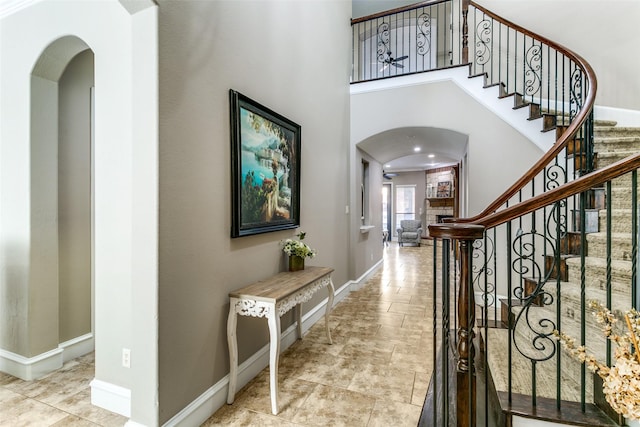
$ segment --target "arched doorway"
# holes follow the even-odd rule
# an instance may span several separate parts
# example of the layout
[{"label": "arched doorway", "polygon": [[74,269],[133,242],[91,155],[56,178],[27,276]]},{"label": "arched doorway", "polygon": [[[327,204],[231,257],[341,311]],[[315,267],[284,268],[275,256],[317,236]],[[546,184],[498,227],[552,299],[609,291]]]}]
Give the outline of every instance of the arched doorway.
[{"label": "arched doorway", "polygon": [[31,77],[31,161],[30,176],[31,230],[31,247],[30,280],[31,294],[41,300],[39,311],[29,311],[29,354],[39,354],[56,348],[62,353],[57,364],[92,351],[94,347],[92,305],[92,159],[92,91],[94,79],[94,64],[93,53],[83,41],[76,37],[68,36],[57,40],[46,48],[35,65]]},{"label": "arched doorway", "polygon": [[[89,48],[95,53],[95,149],[93,153],[94,223],[93,255],[95,316],[95,377],[91,385],[91,399],[94,404],[124,415],[143,425],[157,425],[158,410],[154,397],[158,387],[157,358],[158,327],[157,316],[158,189],[157,6],[151,1],[115,1],[89,2],[72,0],[64,2],[29,2],[23,9],[1,18],[0,39],[11,41],[3,43],[0,55],[0,200],[0,370],[10,373],[17,371],[26,376],[38,376],[59,366],[65,350],[60,348],[58,271],[60,267],[58,193],[58,164],[50,159],[58,155],[58,84],[63,71],[74,57]],[[130,350],[131,367],[122,366],[124,349]]]}]

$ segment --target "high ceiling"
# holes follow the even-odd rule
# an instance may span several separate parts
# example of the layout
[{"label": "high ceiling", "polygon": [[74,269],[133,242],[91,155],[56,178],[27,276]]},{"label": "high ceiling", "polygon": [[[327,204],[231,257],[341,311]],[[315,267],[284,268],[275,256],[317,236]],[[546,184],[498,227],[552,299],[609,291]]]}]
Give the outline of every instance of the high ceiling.
[{"label": "high ceiling", "polygon": [[431,169],[459,163],[466,152],[468,138],[465,134],[441,128],[423,127],[406,127],[385,131],[364,140],[357,144],[359,148],[381,163],[385,172],[397,172],[423,170]]}]

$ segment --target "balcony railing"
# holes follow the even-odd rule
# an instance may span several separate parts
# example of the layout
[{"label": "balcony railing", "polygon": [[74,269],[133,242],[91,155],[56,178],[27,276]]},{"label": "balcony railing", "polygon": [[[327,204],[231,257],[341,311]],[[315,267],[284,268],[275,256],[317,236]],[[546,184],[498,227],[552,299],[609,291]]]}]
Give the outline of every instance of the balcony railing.
[{"label": "balcony railing", "polygon": [[461,44],[461,1],[449,1],[426,2],[380,14],[352,20],[352,82],[366,81],[428,71],[467,63],[462,57]]}]

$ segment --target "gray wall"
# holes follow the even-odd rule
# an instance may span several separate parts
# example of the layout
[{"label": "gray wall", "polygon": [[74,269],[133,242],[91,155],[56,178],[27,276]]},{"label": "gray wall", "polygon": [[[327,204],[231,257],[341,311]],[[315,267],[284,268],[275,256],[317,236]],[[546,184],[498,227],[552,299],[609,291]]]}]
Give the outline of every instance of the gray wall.
[{"label": "gray wall", "polygon": [[92,328],[91,321],[91,161],[90,90],[94,83],[93,53],[88,50],[74,57],[59,80],[58,201],[58,236],[59,258],[58,276],[59,284],[59,341],[63,342],[90,332]]},{"label": "gray wall", "polygon": [[[284,270],[285,258],[278,241],[295,235],[297,229],[230,239],[231,212],[229,88],[233,88],[301,125],[302,129],[301,229],[307,232],[306,240],[319,254],[306,264],[335,267],[334,284],[339,287],[348,281],[349,247],[348,220],[344,207],[348,204],[349,76],[349,51],[340,47],[350,46],[350,2],[177,1],[159,0],[160,86],[160,186],[159,333],[160,421],[164,422],[224,377],[229,371],[226,325],[229,291]],[[238,321],[239,363],[243,362],[269,341],[265,319],[242,319]],[[305,311],[319,303],[325,296],[320,295],[303,306]],[[313,23],[313,31],[294,32],[303,23]],[[291,323],[291,316],[283,318],[283,330]]]},{"label": "gray wall", "polygon": [[[352,243],[350,256],[353,257],[352,278],[360,278],[382,259],[382,196],[381,191],[383,178],[382,173],[382,165],[363,151],[355,149],[355,160],[353,164],[355,179],[353,187],[354,201],[352,205],[351,226],[352,224],[351,235]],[[369,163],[368,204],[364,207],[368,212],[367,225],[375,226],[367,232],[361,232],[360,228],[362,224],[360,211],[360,190],[362,182],[361,166],[363,159]]]}]

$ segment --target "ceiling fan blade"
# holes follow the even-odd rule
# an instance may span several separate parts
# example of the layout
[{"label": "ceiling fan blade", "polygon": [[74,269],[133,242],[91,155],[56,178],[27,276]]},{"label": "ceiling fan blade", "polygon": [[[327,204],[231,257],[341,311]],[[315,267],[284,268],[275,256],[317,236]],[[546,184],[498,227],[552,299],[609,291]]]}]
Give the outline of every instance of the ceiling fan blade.
[{"label": "ceiling fan blade", "polygon": [[394,61],[401,61],[408,58],[408,55],[404,55],[404,56],[394,59]]},{"label": "ceiling fan blade", "polygon": [[394,63],[390,64],[398,68],[403,68],[405,67],[401,64]]}]

